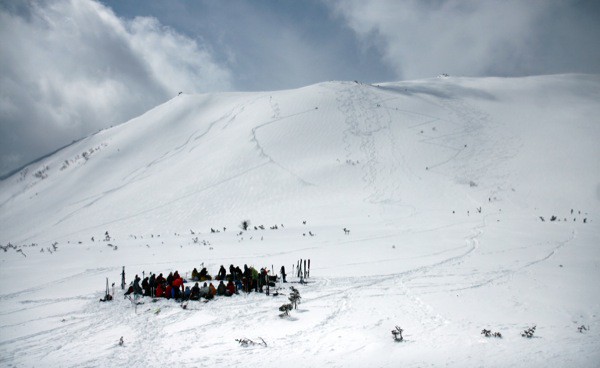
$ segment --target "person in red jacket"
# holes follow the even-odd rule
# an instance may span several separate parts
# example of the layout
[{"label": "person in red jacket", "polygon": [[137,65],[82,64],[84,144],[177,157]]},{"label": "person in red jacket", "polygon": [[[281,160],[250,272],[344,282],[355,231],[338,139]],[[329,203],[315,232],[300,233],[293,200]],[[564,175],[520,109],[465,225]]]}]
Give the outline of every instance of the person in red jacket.
[{"label": "person in red jacket", "polygon": [[180,277],[179,277],[173,281],[172,285],[174,290],[175,298],[180,298],[184,293],[183,279]]},{"label": "person in red jacket", "polygon": [[169,299],[172,297],[172,286],[169,284],[167,284],[165,291],[165,296],[168,300]]},{"label": "person in red jacket", "polygon": [[179,278],[173,280],[172,285],[175,288],[182,288],[183,284],[183,280],[180,276]]},{"label": "person in red jacket", "polygon": [[156,288],[155,295],[157,297],[163,297],[164,295],[164,291],[163,286],[162,284],[158,284]]},{"label": "person in red jacket", "polygon": [[226,296],[232,296],[232,295],[237,293],[236,288],[232,281],[229,281],[226,288],[227,288]]}]

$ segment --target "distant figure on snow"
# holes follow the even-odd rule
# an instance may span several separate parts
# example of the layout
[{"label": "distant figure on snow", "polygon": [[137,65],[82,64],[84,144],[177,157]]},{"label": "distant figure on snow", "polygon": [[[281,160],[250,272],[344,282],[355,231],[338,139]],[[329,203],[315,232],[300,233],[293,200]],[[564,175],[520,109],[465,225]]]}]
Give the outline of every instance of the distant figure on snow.
[{"label": "distant figure on snow", "polygon": [[285,268],[282,264],[280,271],[280,272],[282,276],[283,283],[287,283],[286,278],[287,274],[285,272]]}]

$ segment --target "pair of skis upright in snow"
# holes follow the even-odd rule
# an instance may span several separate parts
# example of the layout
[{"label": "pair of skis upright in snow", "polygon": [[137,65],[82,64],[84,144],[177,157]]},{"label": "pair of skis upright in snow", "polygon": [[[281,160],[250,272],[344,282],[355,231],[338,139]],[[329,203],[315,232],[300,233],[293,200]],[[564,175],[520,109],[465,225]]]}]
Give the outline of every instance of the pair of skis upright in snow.
[{"label": "pair of skis upright in snow", "polygon": [[[300,259],[297,263],[296,268],[297,277],[298,277],[302,280],[310,277],[310,259],[303,259],[305,260]],[[291,273],[294,273],[293,266],[292,268],[293,272]]]}]

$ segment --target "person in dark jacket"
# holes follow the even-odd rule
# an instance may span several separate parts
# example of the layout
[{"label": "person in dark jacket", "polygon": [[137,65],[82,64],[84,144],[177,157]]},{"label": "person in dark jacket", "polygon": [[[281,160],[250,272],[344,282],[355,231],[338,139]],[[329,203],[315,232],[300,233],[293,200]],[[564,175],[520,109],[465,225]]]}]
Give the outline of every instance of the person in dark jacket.
[{"label": "person in dark jacket", "polygon": [[235,281],[236,294],[239,290],[243,290],[244,288],[242,280],[239,279]]},{"label": "person in dark jacket", "polygon": [[156,275],[152,273],[149,279],[149,286],[152,290],[152,288],[156,288]]},{"label": "person in dark jacket", "polygon": [[138,275],[136,275],[134,280],[133,287],[134,291],[134,295],[143,295],[143,291],[139,283],[141,280]]},{"label": "person in dark jacket", "polygon": [[232,263],[229,267],[230,279],[230,280],[234,281],[236,279],[236,275],[235,268]]},{"label": "person in dark jacket", "polygon": [[141,284],[143,291],[143,295],[145,296],[149,296],[151,295],[149,283],[149,278],[147,277],[145,277]]},{"label": "person in dark jacket", "polygon": [[217,280],[225,280],[226,276],[226,270],[222,264],[221,266],[218,273]]},{"label": "person in dark jacket", "polygon": [[252,273],[250,269],[248,268],[246,264],[244,265],[243,280],[243,288],[244,292],[250,292],[252,287]]},{"label": "person in dark jacket", "polygon": [[263,286],[265,286],[267,282],[267,273],[265,269],[263,268],[261,268],[258,277],[258,284],[259,292],[263,293]]},{"label": "person in dark jacket", "polygon": [[127,291],[124,294],[124,296],[127,296],[133,293],[134,292],[134,288],[133,285],[129,284],[131,285],[129,286]]},{"label": "person in dark jacket", "polygon": [[285,268],[282,264],[281,269],[281,273],[283,281],[283,283],[287,283],[286,278]]},{"label": "person in dark jacket", "polygon": [[221,280],[217,288],[217,295],[222,296],[226,295],[227,289],[223,281]]},{"label": "person in dark jacket", "polygon": [[155,286],[156,288],[159,284],[163,284],[167,281],[166,280],[161,272],[158,277],[157,276],[155,282]]},{"label": "person in dark jacket", "polygon": [[212,278],[208,273],[206,268],[202,268],[202,269],[199,274],[200,281],[202,281],[211,280]]},{"label": "person in dark jacket", "polygon": [[197,281],[193,287],[192,287],[190,296],[190,300],[199,300],[200,298],[200,289]]}]

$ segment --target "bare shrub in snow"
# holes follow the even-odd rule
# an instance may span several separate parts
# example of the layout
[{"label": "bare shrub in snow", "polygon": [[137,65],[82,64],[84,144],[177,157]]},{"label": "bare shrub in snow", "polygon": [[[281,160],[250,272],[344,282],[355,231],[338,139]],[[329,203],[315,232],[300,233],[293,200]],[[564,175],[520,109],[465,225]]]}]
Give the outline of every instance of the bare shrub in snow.
[{"label": "bare shrub in snow", "polygon": [[255,345],[267,347],[267,343],[260,337],[258,338],[262,341],[258,342],[256,342],[250,339],[244,338],[240,339],[236,339],[236,340],[242,347],[255,346]]},{"label": "bare shrub in snow", "polygon": [[250,226],[251,223],[250,220],[244,220],[240,223],[240,227],[243,231],[247,231]]},{"label": "bare shrub in snow", "polygon": [[497,332],[492,332],[491,330],[483,329],[480,333],[486,337],[491,337],[502,338],[502,337],[501,333]]},{"label": "bare shrub in snow", "polygon": [[289,316],[289,313],[293,308],[292,304],[287,303],[289,304],[284,304],[279,307],[279,311],[284,312],[278,316],[281,316],[279,317]]},{"label": "bare shrub in snow", "polygon": [[290,302],[282,305],[279,307],[279,311],[283,312],[283,313],[279,315],[280,317],[289,316],[289,312],[293,309],[296,309],[298,303],[299,305],[301,297],[298,290],[292,286],[290,287],[291,291],[291,292],[288,298]]},{"label": "bare shrub in snow", "polygon": [[532,338],[535,332],[536,328],[536,325],[525,330],[521,333],[521,336],[529,338]]},{"label": "bare shrub in snow", "polygon": [[297,310],[297,304],[301,303],[300,302],[301,297],[299,291],[295,288],[292,285],[290,288],[292,291],[288,299],[289,299],[295,310],[296,308]]},{"label": "bare shrub in snow", "polygon": [[47,171],[49,170],[49,166],[47,165],[45,166],[34,173],[35,178],[44,179],[48,177]]},{"label": "bare shrub in snow", "polygon": [[578,327],[578,331],[581,333],[583,333],[585,331],[589,331],[589,327],[584,326],[586,325],[582,325]]},{"label": "bare shrub in snow", "polygon": [[391,331],[392,335],[393,335],[394,341],[399,342],[403,341],[403,337],[402,334],[403,330],[401,327],[397,326],[395,326],[395,329]]}]

